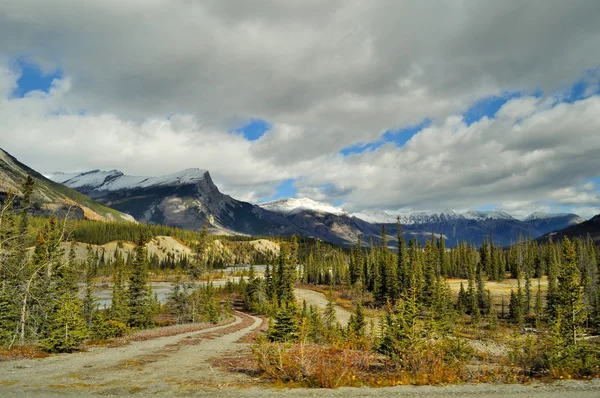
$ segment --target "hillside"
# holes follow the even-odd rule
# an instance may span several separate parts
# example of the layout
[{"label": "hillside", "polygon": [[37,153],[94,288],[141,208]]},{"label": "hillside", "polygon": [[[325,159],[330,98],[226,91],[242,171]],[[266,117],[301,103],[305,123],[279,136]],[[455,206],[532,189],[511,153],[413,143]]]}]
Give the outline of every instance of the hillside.
[{"label": "hillside", "polygon": [[579,224],[568,227],[567,228],[545,234],[536,240],[544,243],[550,239],[554,241],[562,240],[565,236],[571,239],[576,238],[585,238],[589,236],[596,242],[600,242],[600,215],[596,215],[591,219],[583,222]]},{"label": "hillside", "polygon": [[55,215],[63,218],[68,212],[71,218],[105,221],[133,221],[132,217],[97,202],[81,193],[50,180],[21,162],[0,148],[0,198],[5,197],[9,191],[17,195],[21,195],[20,188],[28,175],[32,177],[36,183],[32,199],[33,205],[32,214],[37,215]]}]

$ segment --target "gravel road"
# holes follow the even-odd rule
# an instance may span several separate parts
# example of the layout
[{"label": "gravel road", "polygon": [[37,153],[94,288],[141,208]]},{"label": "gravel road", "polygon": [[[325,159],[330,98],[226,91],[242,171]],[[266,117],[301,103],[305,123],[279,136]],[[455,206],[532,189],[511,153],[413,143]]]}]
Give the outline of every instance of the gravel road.
[{"label": "gravel road", "polygon": [[249,348],[249,344],[237,342],[240,338],[258,328],[263,323],[261,319],[245,314],[239,313],[233,323],[197,331],[143,341],[136,341],[121,347],[95,347],[83,352],[51,356],[47,358],[0,362],[0,396],[41,396],[70,394],[78,396],[99,394],[120,396],[134,393],[160,395],[197,391],[203,388],[215,389],[251,382],[248,376],[224,371],[210,366],[211,359],[227,356],[235,356],[236,352]]}]

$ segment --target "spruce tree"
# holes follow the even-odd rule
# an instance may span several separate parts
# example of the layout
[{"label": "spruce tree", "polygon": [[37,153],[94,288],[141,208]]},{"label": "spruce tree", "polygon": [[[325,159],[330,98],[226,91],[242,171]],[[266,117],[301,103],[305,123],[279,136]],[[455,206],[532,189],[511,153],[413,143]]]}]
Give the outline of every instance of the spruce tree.
[{"label": "spruce tree", "polygon": [[558,286],[556,308],[562,319],[561,324],[561,333],[567,345],[575,345],[577,336],[580,332],[580,327],[586,316],[583,300],[584,290],[580,271],[577,262],[577,255],[573,243],[565,236],[563,243],[563,261],[561,269],[558,275]]},{"label": "spruce tree", "polygon": [[364,311],[362,306],[359,302],[356,307],[355,313],[351,315],[348,325],[349,335],[358,340],[364,338],[366,333],[366,323]]},{"label": "spruce tree", "polygon": [[295,308],[292,304],[287,304],[279,309],[274,321],[272,328],[270,327],[267,333],[269,340],[273,342],[282,342],[293,341],[298,337],[299,327],[296,317]]},{"label": "spruce tree", "polygon": [[40,341],[40,345],[47,351],[52,352],[71,352],[77,349],[81,343],[87,336],[87,329],[82,314],[82,308],[80,300],[68,294],[66,294],[60,298],[58,310],[51,320],[45,333],[46,337]]},{"label": "spruce tree", "polygon": [[127,297],[127,293],[125,289],[125,266],[123,257],[121,255],[118,249],[115,252],[115,262],[112,279],[113,283],[112,287],[111,306],[108,312],[110,319],[123,323],[127,323],[129,318],[129,311]]},{"label": "spruce tree", "polygon": [[137,244],[135,252],[135,257],[132,264],[132,271],[129,280],[129,284],[127,294],[129,318],[129,326],[137,328],[143,328],[148,327],[151,323],[151,298],[148,293],[148,258],[145,244],[145,240],[141,237]]}]

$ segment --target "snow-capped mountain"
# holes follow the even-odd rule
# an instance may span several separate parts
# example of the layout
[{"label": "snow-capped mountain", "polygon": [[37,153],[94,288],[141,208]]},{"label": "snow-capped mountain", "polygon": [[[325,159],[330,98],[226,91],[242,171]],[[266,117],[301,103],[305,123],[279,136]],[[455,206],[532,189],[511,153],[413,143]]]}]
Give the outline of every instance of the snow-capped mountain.
[{"label": "snow-capped mountain", "polygon": [[538,212],[534,212],[528,216],[523,219],[523,221],[544,220],[550,219],[553,218],[569,216],[571,214],[567,213],[554,213]]},{"label": "snow-capped mountain", "polygon": [[352,213],[351,216],[358,218],[370,223],[379,224],[385,224],[394,223],[397,221],[397,217],[388,213],[383,211],[369,210],[364,210],[364,211]]},{"label": "snow-capped mountain", "polygon": [[121,171],[115,170],[106,171],[94,170],[88,172],[71,174],[69,173],[54,173],[48,174],[48,178],[68,186],[75,189],[80,189],[84,188],[99,191],[114,191],[147,188],[159,186],[178,186],[196,183],[203,180],[208,172],[207,170],[201,170],[197,168],[191,168],[176,173],[157,177],[126,176]]},{"label": "snow-capped mountain", "polygon": [[399,218],[402,225],[415,225],[442,222],[448,222],[458,220],[472,220],[476,221],[493,220],[514,220],[515,218],[503,211],[470,211],[459,213],[452,210],[445,210],[441,212],[421,211],[405,213],[390,213],[382,211],[376,211],[367,210],[350,214],[367,222],[383,224],[396,223]]},{"label": "snow-capped mountain", "polygon": [[460,214],[467,219],[480,221],[488,219],[499,220],[515,220],[515,218],[506,212],[499,210],[493,211],[468,211]]},{"label": "snow-capped mountain", "polygon": [[290,234],[295,232],[286,220],[280,215],[268,212],[252,204],[236,200],[220,192],[207,170],[192,168],[168,175],[153,177],[128,176],[117,170],[104,171],[96,170],[74,174],[57,172],[48,174],[50,178],[91,197],[109,206],[131,215],[141,222],[166,225],[195,230],[199,229],[205,224],[215,231],[230,233],[265,234]]},{"label": "snow-capped mountain", "polygon": [[547,242],[549,239],[555,242],[560,241],[565,237],[572,239],[575,238],[585,238],[590,237],[594,242],[600,243],[600,214],[588,220],[557,231],[553,231],[538,238],[537,240],[541,242]]},{"label": "snow-capped mountain", "polygon": [[286,198],[260,204],[259,206],[264,209],[286,215],[296,214],[296,213],[307,210],[319,213],[325,213],[337,215],[344,215],[348,213],[344,209],[320,202],[318,202],[308,198]]},{"label": "snow-capped mountain", "polygon": [[52,173],[48,176],[115,209],[132,215],[140,222],[162,224],[196,230],[207,224],[215,231],[259,235],[297,235],[313,237],[334,243],[346,245],[355,244],[358,238],[367,243],[371,240],[378,241],[381,234],[381,224],[386,224],[386,231],[389,237],[388,244],[393,246],[396,233],[396,218],[400,218],[403,233],[407,239],[416,238],[422,242],[433,234],[437,236],[444,235],[449,247],[464,239],[478,246],[492,230],[495,241],[501,245],[509,245],[517,240],[520,235],[536,237],[583,221],[574,214],[546,215],[535,214],[522,221],[517,219],[502,211],[474,211],[458,212],[451,210],[436,212],[424,211],[408,213],[400,213],[368,210],[349,214],[342,208],[304,198],[297,199],[289,198],[256,205],[240,201],[222,193],[213,182],[208,171],[197,169],[187,169],[177,173],[156,177],[142,177],[128,176],[117,170],[103,171],[97,170],[81,173]]},{"label": "snow-capped mountain", "polygon": [[523,223],[543,232],[543,234],[554,231],[562,230],[562,229],[579,224],[585,221],[584,219],[575,214],[567,213],[549,213],[535,212],[523,219]]}]

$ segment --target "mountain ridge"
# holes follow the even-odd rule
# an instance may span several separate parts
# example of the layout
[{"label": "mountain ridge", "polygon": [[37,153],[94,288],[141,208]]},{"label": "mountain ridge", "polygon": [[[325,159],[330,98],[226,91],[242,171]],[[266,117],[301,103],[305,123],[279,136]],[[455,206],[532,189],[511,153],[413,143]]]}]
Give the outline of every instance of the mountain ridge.
[{"label": "mountain ridge", "polygon": [[155,177],[140,177],[128,176],[117,170],[103,171],[97,170],[81,173],[55,173],[50,176],[108,206],[132,215],[140,222],[162,224],[188,229],[198,229],[206,224],[213,232],[233,234],[266,235],[290,235],[294,234],[322,239],[336,244],[348,245],[355,244],[359,237],[365,244],[372,240],[379,241],[381,233],[381,221],[385,221],[389,244],[395,245],[396,219],[399,215],[405,237],[409,239],[413,237],[423,241],[433,235],[443,235],[450,246],[463,239],[479,246],[492,230],[499,245],[508,245],[516,241],[520,235],[536,237],[584,221],[574,214],[561,214],[557,215],[534,213],[525,220],[520,220],[501,210],[487,211],[472,210],[460,212],[449,210],[438,212],[427,211],[392,214],[370,211],[350,213],[339,207],[305,198],[284,198],[257,205],[237,200],[220,192],[207,170],[192,168],[168,175]]}]

